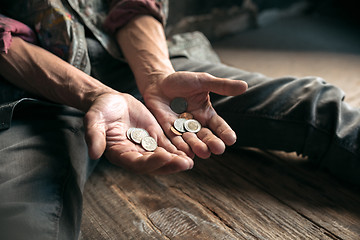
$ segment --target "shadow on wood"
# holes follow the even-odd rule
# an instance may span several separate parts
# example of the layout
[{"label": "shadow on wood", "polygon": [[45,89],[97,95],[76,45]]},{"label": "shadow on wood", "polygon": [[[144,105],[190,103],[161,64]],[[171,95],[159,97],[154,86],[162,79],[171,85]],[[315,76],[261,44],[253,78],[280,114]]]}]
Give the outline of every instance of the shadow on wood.
[{"label": "shadow on wood", "polygon": [[360,196],[358,189],[344,185],[325,173],[309,168],[301,161],[290,158],[254,150],[242,150],[240,151],[230,151],[223,155],[206,160],[196,159],[196,166],[192,171],[168,176],[151,176],[135,175],[104,162],[100,163],[87,185],[84,194],[85,200],[82,230],[84,239],[262,239],[354,239],[360,235]]}]

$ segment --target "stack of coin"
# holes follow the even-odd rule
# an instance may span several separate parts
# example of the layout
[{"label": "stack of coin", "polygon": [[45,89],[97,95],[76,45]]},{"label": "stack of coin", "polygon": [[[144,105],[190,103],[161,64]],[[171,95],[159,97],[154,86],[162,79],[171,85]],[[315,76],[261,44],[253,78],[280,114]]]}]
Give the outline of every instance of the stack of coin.
[{"label": "stack of coin", "polygon": [[129,128],[127,131],[127,135],[128,139],[136,143],[141,145],[146,151],[155,151],[157,147],[157,143],[155,139],[149,135],[149,134],[145,129],[139,128]]},{"label": "stack of coin", "polygon": [[170,108],[176,113],[180,114],[178,119],[176,119],[172,127],[171,126],[171,131],[176,135],[180,136],[184,133],[187,132],[191,132],[196,133],[200,131],[201,127],[201,125],[197,120],[193,119],[193,115],[190,113],[186,112],[188,104],[187,103],[186,99],[178,97],[179,98],[174,98],[170,103]]}]

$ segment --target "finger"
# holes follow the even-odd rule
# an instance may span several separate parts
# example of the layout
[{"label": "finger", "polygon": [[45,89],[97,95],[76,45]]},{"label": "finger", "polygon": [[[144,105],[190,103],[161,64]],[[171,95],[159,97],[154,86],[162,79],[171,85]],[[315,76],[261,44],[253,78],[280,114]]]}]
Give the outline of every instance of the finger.
[{"label": "finger", "polygon": [[[186,156],[190,157],[189,155],[184,152],[176,148],[167,137],[166,139],[163,140],[167,142],[168,142],[171,147],[167,148],[163,147],[165,150],[171,153],[181,156]],[[159,144],[160,147],[162,147],[162,144]]]},{"label": "finger", "polygon": [[184,157],[173,155],[173,157],[167,164],[160,168],[152,172],[151,173],[151,174],[158,175],[164,175],[173,174],[179,172],[188,170],[193,168],[194,164],[193,160],[191,158],[184,156],[186,157]]},{"label": "finger", "polygon": [[125,168],[126,169],[134,172],[143,174],[152,172],[162,167],[167,163],[168,163],[172,156],[173,155],[161,148],[157,148],[157,152],[151,152],[153,153],[148,152],[143,154],[135,151],[122,153],[117,156],[110,156],[108,159],[114,164]]},{"label": "finger", "polygon": [[[181,151],[185,152],[188,157],[192,158],[196,155],[195,154],[192,149],[189,145],[189,144],[185,142],[183,138],[180,136],[174,136],[169,138],[171,139],[171,140],[174,145]],[[170,134],[172,134],[171,132]]]},{"label": "finger", "polygon": [[85,132],[85,140],[87,144],[88,148],[88,152],[90,159],[99,159],[104,152],[106,147],[106,130],[104,125],[97,122],[97,119],[95,114],[89,113],[85,116],[84,120]]},{"label": "finger", "polygon": [[219,115],[215,114],[214,114],[207,123],[207,125],[215,135],[219,137],[225,144],[229,146],[234,144],[235,143],[237,138],[236,134],[226,122],[226,121],[222,119]]},{"label": "finger", "polygon": [[171,142],[169,139],[164,136],[165,137],[158,137],[157,140],[158,146],[162,147],[166,150],[171,153],[176,153],[178,150]]},{"label": "finger", "polygon": [[194,157],[194,153],[191,148],[184,140],[181,136],[175,135],[171,130],[172,124],[175,119],[174,120],[166,121],[162,121],[161,124],[166,134],[169,138],[174,146],[179,150],[183,152],[192,159]]},{"label": "finger", "polygon": [[210,150],[213,154],[219,155],[225,152],[225,145],[223,141],[216,136],[207,128],[202,128],[197,134],[198,138],[207,145]]},{"label": "finger", "polygon": [[[176,148],[170,140],[164,135],[164,137],[159,137],[157,138],[158,146],[162,147],[163,148],[167,151],[176,155],[183,156],[193,157],[194,156],[189,156],[184,152]],[[187,147],[189,147],[185,142],[183,143],[185,143]],[[193,152],[192,155],[194,155]]]},{"label": "finger", "polygon": [[211,152],[206,144],[197,137],[195,133],[185,132],[182,136],[184,140],[191,148],[194,153],[199,157],[205,159],[210,157],[211,153]]},{"label": "finger", "polygon": [[241,94],[245,92],[246,91],[248,86],[247,83],[241,80],[235,80],[223,78],[218,78],[206,73],[199,73],[198,78],[200,82],[201,86],[204,91],[213,92],[221,95],[230,96],[236,96]]},{"label": "finger", "polygon": [[157,125],[155,126],[151,126],[146,129],[150,134],[156,141],[159,147],[161,147],[165,149],[169,152],[171,153],[175,153],[177,150],[177,149],[165,135],[165,134],[161,128],[161,127]]}]

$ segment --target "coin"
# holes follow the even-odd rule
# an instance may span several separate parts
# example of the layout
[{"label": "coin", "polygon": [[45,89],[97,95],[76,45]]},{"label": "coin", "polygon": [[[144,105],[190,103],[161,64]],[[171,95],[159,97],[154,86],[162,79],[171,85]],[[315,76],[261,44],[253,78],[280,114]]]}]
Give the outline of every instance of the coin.
[{"label": "coin", "polygon": [[177,130],[176,130],[172,125],[170,129],[175,135],[180,136],[183,134]]},{"label": "coin", "polygon": [[186,131],[195,133],[199,132],[201,128],[201,124],[198,121],[194,119],[189,119],[184,122],[184,127]]},{"label": "coin", "polygon": [[174,98],[170,103],[170,107],[175,113],[180,114],[186,111],[188,106],[187,102],[185,98],[177,97],[178,98]]},{"label": "coin", "polygon": [[185,112],[181,114],[180,113],[179,118],[192,119],[193,119],[193,115],[192,114],[188,112]]},{"label": "coin", "polygon": [[131,140],[132,140],[131,137],[131,132],[136,128],[131,127],[133,128],[129,128],[126,133],[128,139]]},{"label": "coin", "polygon": [[135,142],[139,144],[141,142],[142,138],[149,136],[148,132],[144,129],[140,128],[136,128],[132,130],[130,134],[131,139]]},{"label": "coin", "polygon": [[179,118],[175,120],[174,124],[174,128],[178,131],[182,133],[186,132],[185,128],[184,127],[184,122],[188,120],[183,118]]},{"label": "coin", "polygon": [[157,148],[157,144],[156,140],[152,137],[151,136],[147,136],[143,138],[142,138],[141,142],[141,146],[147,151],[153,151]]}]

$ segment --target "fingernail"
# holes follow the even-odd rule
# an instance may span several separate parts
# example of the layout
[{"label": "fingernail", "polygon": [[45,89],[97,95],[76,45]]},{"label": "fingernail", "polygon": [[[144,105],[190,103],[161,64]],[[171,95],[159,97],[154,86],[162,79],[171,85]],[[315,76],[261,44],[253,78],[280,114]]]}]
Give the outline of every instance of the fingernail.
[{"label": "fingernail", "polygon": [[192,169],[194,165],[194,161],[190,158],[188,158],[188,170]]}]

